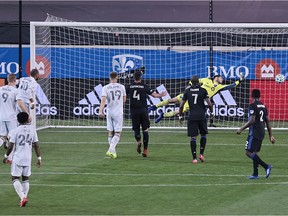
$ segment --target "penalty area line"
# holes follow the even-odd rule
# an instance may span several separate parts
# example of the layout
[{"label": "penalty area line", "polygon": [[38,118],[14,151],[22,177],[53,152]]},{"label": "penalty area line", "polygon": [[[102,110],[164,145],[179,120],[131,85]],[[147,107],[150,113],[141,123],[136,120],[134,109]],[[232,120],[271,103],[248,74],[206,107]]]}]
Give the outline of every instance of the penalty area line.
[{"label": "penalty area line", "polygon": [[[217,187],[238,186],[253,186],[257,185],[261,186],[268,185],[288,185],[288,182],[263,182],[259,183],[253,182],[248,182],[246,183],[239,183],[219,184],[169,184],[146,184],[126,185],[92,185],[68,184],[67,185],[61,184],[36,184],[30,183],[30,186],[37,187],[83,187],[93,188],[91,187],[100,188],[114,188],[135,187]],[[0,186],[11,186],[11,184],[0,184]]]}]

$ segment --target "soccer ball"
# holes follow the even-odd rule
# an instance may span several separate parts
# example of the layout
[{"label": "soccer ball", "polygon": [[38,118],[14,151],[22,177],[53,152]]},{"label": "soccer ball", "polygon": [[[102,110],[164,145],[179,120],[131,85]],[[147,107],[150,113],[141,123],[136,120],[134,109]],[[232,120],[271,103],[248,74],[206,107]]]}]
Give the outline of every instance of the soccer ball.
[{"label": "soccer ball", "polygon": [[277,74],[275,78],[275,81],[280,84],[281,82],[282,84],[285,80],[285,76],[282,74]]}]

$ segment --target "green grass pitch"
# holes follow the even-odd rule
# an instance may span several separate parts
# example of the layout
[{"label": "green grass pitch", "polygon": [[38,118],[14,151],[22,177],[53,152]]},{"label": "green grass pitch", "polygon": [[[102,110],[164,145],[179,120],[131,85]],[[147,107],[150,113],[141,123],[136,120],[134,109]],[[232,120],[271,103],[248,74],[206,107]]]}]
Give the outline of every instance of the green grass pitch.
[{"label": "green grass pitch", "polygon": [[[260,154],[263,160],[273,165],[272,173],[269,179],[265,179],[264,170],[259,168],[260,180],[249,180],[245,178],[252,173],[252,161],[244,155],[244,147],[247,131],[240,135],[236,135],[236,131],[232,130],[220,131],[211,129],[207,137],[207,143],[205,155],[206,159],[205,163],[192,164],[189,139],[186,135],[186,130],[161,129],[150,129],[150,141],[148,158],[144,158],[136,152],[136,146],[131,129],[124,129],[120,142],[117,147],[118,159],[109,159],[104,155],[108,148],[106,130],[102,129],[47,129],[38,132],[42,154],[43,166],[37,169],[34,153],[32,172],[30,180],[29,202],[25,208],[19,208],[19,199],[11,185],[10,166],[2,163],[0,174],[0,215],[204,215],[288,215],[288,209],[287,201],[288,187],[287,150],[288,152],[287,131],[273,131],[277,141],[275,145],[268,143],[267,133]],[[5,152],[2,146],[0,152],[3,156]],[[197,145],[199,151],[199,137]]]}]

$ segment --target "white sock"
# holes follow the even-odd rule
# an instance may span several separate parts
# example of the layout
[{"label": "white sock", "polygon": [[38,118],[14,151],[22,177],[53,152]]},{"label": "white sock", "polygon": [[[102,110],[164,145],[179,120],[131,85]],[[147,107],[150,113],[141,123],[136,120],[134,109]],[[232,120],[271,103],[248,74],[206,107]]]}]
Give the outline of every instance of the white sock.
[{"label": "white sock", "polygon": [[22,187],[25,198],[26,197],[28,196],[29,189],[30,187],[29,180],[26,180],[22,182]]},{"label": "white sock", "polygon": [[3,145],[4,141],[2,137],[0,137],[0,147]]},{"label": "white sock", "polygon": [[111,141],[109,151],[113,153],[116,153],[116,147],[120,139],[120,137],[116,135],[115,134]]},{"label": "white sock", "polygon": [[13,181],[13,185],[16,192],[17,193],[21,200],[23,200],[23,199],[25,196],[23,192],[23,189],[21,184],[19,180],[20,179],[16,179]]},{"label": "white sock", "polygon": [[114,136],[108,136],[108,143],[110,146],[111,141],[113,137]]}]

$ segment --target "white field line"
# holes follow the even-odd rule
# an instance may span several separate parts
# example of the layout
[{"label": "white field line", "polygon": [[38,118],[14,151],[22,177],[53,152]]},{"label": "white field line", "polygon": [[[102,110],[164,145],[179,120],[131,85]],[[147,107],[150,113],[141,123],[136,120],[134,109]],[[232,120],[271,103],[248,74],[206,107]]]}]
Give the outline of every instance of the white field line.
[{"label": "white field line", "polygon": [[[36,172],[32,174],[35,175],[82,175],[101,176],[123,176],[142,177],[166,177],[170,176],[191,177],[242,177],[247,177],[247,175],[243,175],[237,174],[239,175],[233,174],[204,174],[198,173],[200,174],[184,173],[174,173],[176,174],[170,173],[156,173],[152,174],[138,173],[95,173],[91,172],[91,173],[71,172]],[[273,177],[282,178],[288,178],[288,175],[274,175],[273,173]],[[0,173],[0,175],[10,175],[10,173]]]},{"label": "white field line", "polygon": [[[239,183],[221,184],[215,183],[217,184],[144,184],[130,185],[132,184],[124,185],[91,185],[70,184],[66,185],[62,184],[38,184],[30,183],[30,186],[37,187],[85,187],[92,188],[90,187],[107,188],[112,188],[131,187],[218,187],[237,186],[241,186],[270,185],[288,185],[288,182],[259,182],[261,183],[253,182],[250,181],[246,183]],[[0,186],[11,186],[11,184],[0,184]]]},{"label": "white field line", "polygon": [[[65,142],[41,142],[41,144],[54,144],[71,145],[100,145],[107,144],[108,146],[108,142],[97,142],[99,141],[91,142],[71,142],[67,141]],[[209,143],[209,146],[245,146],[245,143],[238,143],[240,144],[232,143],[228,144],[220,143]],[[181,143],[153,143],[153,145],[189,145],[189,141]],[[122,142],[120,141],[119,145],[128,145],[135,144],[135,142]],[[277,144],[277,146],[281,146],[288,147],[288,144]],[[265,147],[270,146],[275,146],[273,145],[265,145],[264,143]]]}]

